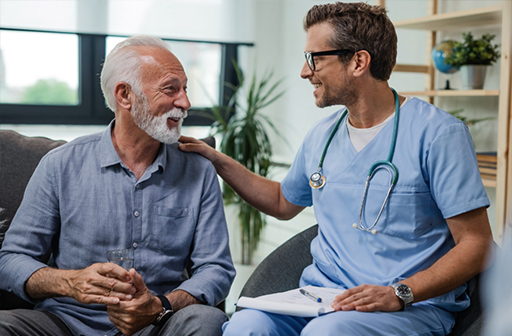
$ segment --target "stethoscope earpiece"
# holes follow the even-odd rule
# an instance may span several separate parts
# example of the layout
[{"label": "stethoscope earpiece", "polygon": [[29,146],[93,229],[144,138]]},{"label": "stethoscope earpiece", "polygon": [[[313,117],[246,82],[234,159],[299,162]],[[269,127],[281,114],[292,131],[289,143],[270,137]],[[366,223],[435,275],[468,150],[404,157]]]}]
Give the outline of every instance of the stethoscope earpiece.
[{"label": "stethoscope earpiece", "polygon": [[363,231],[371,232],[371,233],[375,235],[379,232],[375,229],[371,230],[371,231],[367,229],[360,227],[358,224],[354,223],[352,225],[353,228],[362,230]]}]

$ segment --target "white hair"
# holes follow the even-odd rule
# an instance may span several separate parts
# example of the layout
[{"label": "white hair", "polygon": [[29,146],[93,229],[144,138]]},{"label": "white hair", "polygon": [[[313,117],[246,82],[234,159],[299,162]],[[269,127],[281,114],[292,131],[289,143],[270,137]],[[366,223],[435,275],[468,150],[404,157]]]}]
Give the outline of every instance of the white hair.
[{"label": "white hair", "polygon": [[145,46],[169,50],[168,44],[159,38],[146,35],[135,35],[119,43],[109,54],[105,60],[101,74],[101,88],[104,96],[110,109],[115,112],[117,108],[117,104],[114,90],[117,82],[123,82],[131,86],[136,95],[143,94],[140,69],[141,67],[141,56],[136,47]]}]

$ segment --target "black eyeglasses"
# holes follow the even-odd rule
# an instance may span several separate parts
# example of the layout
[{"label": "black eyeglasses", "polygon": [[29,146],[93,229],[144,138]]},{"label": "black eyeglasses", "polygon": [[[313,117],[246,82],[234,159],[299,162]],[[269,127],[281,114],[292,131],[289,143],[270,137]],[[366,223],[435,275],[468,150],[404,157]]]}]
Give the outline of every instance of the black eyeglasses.
[{"label": "black eyeglasses", "polygon": [[306,52],[305,50],[304,54],[308,65],[311,71],[315,71],[316,67],[315,68],[314,58],[315,56],[336,55],[343,55],[347,54],[354,53],[354,51],[346,49],[341,49],[343,50],[335,50],[316,52]]}]

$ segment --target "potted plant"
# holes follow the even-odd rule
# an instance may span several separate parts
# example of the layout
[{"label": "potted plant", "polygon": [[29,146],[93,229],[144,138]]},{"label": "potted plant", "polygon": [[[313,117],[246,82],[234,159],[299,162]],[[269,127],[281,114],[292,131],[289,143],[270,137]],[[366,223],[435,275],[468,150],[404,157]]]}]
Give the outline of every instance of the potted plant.
[{"label": "potted plant", "polygon": [[462,112],[465,111],[462,109],[456,109],[458,110],[454,110],[448,111],[451,115],[457,118],[466,124],[468,127],[476,124],[477,123],[488,120],[493,119],[493,117],[479,118],[474,119],[464,116]]},{"label": "potted plant", "polygon": [[[273,72],[266,72],[260,80],[254,73],[247,84],[246,79],[235,61],[234,64],[239,84],[236,86],[225,84],[234,91],[227,106],[214,106],[211,110],[216,120],[212,125],[212,134],[222,134],[222,140],[220,144],[220,151],[236,160],[252,172],[267,177],[271,164],[272,146],[267,132],[269,128],[279,135],[278,131],[269,118],[261,113],[261,110],[274,102],[283,95],[284,91],[279,88],[283,79],[273,82]],[[241,246],[242,250],[241,263],[247,265],[252,264],[252,257],[260,239],[262,230],[266,223],[264,215],[241,199],[225,182],[223,188],[223,197],[226,204],[235,204],[238,208],[238,215],[241,232]]]},{"label": "potted plant", "polygon": [[472,32],[463,33],[463,42],[455,42],[451,54],[444,59],[445,63],[456,67],[460,67],[463,89],[482,89],[484,83],[485,73],[488,66],[496,62],[500,58],[499,44],[491,44],[496,35],[485,34],[479,39],[474,39]]}]

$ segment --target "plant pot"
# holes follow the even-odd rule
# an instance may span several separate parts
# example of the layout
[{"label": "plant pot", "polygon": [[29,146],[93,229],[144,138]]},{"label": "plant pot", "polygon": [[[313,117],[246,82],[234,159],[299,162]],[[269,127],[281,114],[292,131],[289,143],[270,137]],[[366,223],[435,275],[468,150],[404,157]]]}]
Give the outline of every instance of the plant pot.
[{"label": "plant pot", "polygon": [[483,89],[485,76],[486,71],[488,66],[486,65],[464,65],[460,67],[462,86],[463,90]]}]

